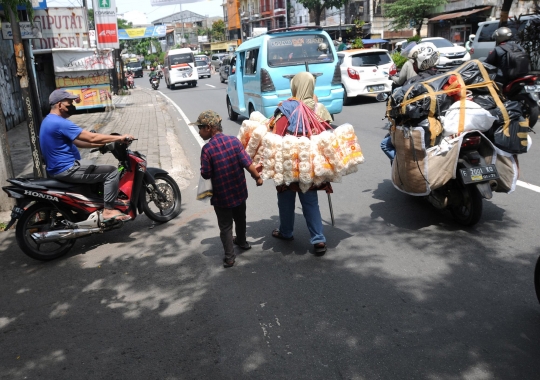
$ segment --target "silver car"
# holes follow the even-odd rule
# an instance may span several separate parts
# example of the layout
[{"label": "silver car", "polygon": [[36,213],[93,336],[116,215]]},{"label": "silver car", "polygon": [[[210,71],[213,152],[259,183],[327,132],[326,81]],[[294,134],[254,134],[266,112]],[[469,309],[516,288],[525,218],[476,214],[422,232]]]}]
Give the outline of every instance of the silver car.
[{"label": "silver car", "polygon": [[210,62],[207,60],[197,59],[197,57],[195,57],[195,65],[196,65],[199,77],[200,78],[206,77],[210,77],[211,75],[211,69]]}]

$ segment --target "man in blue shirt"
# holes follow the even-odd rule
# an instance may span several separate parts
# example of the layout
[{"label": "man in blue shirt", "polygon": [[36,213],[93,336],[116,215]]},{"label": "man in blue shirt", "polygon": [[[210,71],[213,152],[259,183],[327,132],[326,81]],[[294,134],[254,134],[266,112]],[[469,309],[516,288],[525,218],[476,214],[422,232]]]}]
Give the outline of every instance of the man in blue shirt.
[{"label": "man in blue shirt", "polygon": [[[236,137],[224,135],[221,123],[221,117],[212,110],[201,112],[196,122],[189,124],[198,126],[201,139],[210,141],[202,147],[201,156],[201,176],[205,179],[211,179],[213,194],[211,201],[217,216],[221,240],[225,251],[224,268],[232,267],[235,262],[234,244],[245,250],[251,249],[251,245],[246,241],[246,200],[248,196],[244,169],[246,169],[256,181],[257,186],[261,186],[263,181],[250,157],[245,151],[243,145]],[[232,230],[233,220],[235,225],[236,237],[233,238]]]},{"label": "man in blue shirt", "polygon": [[67,119],[74,114],[76,108],[73,104],[74,99],[80,98],[62,89],[57,89],[50,94],[49,99],[51,110],[42,123],[40,129],[40,145],[47,167],[48,176],[65,182],[78,183],[95,183],[104,182],[104,209],[102,215],[105,222],[112,219],[123,220],[130,220],[129,216],[122,213],[114,208],[114,203],[118,194],[119,182],[119,173],[116,167],[109,165],[90,165],[81,163],[81,157],[78,148],[98,148],[109,142],[124,142],[134,138],[130,135],[117,136],[94,133],[86,131]]}]

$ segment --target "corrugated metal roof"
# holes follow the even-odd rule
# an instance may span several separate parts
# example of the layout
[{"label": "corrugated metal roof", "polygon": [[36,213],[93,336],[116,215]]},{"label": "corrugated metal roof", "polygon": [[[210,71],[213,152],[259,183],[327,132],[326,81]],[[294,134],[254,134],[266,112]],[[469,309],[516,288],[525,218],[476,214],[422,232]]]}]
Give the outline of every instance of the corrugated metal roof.
[{"label": "corrugated metal roof", "polygon": [[486,7],[480,8],[467,11],[443,14],[429,19],[428,21],[436,21],[448,19],[452,19],[467,16],[471,14],[491,9],[492,7],[493,6],[488,6]]}]

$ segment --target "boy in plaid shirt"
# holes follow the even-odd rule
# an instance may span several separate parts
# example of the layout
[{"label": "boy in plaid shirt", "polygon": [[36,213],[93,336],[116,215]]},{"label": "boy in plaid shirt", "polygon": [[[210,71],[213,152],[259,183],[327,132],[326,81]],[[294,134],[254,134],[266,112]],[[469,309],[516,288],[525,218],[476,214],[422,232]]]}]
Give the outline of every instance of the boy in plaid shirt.
[{"label": "boy in plaid shirt", "polygon": [[[221,117],[213,111],[209,110],[201,113],[196,121],[189,124],[198,126],[200,135],[203,140],[211,139],[202,147],[201,156],[201,176],[205,179],[211,179],[213,191],[211,201],[217,216],[221,240],[225,251],[224,268],[232,267],[235,262],[234,244],[245,250],[251,249],[251,245],[246,241],[246,200],[248,196],[244,169],[248,170],[258,186],[262,185],[263,181],[251,159],[244,149],[243,145],[236,137],[224,135],[221,124]],[[236,237],[233,237],[232,230],[233,220],[235,224]]]}]

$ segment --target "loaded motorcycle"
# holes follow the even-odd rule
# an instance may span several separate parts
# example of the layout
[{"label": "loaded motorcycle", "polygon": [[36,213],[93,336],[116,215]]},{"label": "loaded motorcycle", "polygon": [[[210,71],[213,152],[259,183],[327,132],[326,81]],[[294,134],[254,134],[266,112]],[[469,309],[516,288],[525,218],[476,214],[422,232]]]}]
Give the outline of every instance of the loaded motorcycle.
[{"label": "loaded motorcycle", "polygon": [[[419,157],[426,152],[419,148],[420,142],[413,135],[413,130],[400,127],[394,133],[403,135],[403,139],[397,141],[396,150],[412,152],[410,160],[395,159],[393,165],[393,182],[398,189],[412,195],[423,195],[434,206],[438,209],[448,209],[458,223],[465,226],[472,226],[480,220],[483,209],[483,199],[491,199],[498,185],[499,174],[496,166],[486,159],[487,155],[492,155],[493,149],[490,141],[481,133],[476,131],[466,132],[453,142],[452,148],[438,156],[429,151],[425,157]],[[445,168],[440,174],[434,169],[435,165]],[[428,157],[431,163],[428,167],[425,161]],[[412,184],[412,178],[416,178],[416,185]]]},{"label": "loaded motorcycle", "polygon": [[[63,182],[53,179],[40,178],[36,179],[13,178],[7,180],[12,185],[3,187],[8,196],[16,199],[17,203],[11,214],[12,219],[7,226],[6,231],[18,220],[16,228],[16,240],[23,252],[34,259],[45,261],[57,258],[67,253],[73,246],[77,238],[121,228],[125,222],[113,219],[106,221],[102,218],[103,196],[103,183],[91,184],[78,184]],[[119,194],[115,202],[115,208],[135,219],[137,214],[143,212],[153,221],[162,223],[170,221],[180,213],[181,195],[179,187],[166,171],[159,168],[147,167],[146,157],[142,154],[128,149],[131,140],[124,143],[109,143],[98,149],[103,154],[112,153],[119,162],[120,179],[119,186]]]}]

